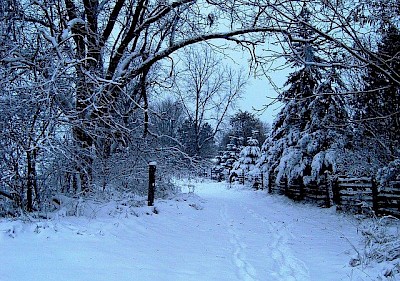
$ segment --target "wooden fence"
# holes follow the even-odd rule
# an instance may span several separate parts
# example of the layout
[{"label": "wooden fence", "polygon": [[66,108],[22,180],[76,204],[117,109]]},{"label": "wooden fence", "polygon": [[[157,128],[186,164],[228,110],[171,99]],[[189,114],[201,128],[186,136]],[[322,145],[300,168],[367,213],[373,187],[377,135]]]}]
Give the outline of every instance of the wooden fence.
[{"label": "wooden fence", "polygon": [[299,181],[288,184],[286,180],[281,181],[280,184],[270,184],[267,190],[271,193],[276,193],[284,195],[294,200],[301,201],[311,202],[323,207],[330,207],[335,204],[338,210],[344,210],[358,213],[373,212],[378,215],[392,215],[400,218],[400,181],[391,181],[387,187],[379,187],[373,179],[369,178],[349,178],[341,177],[335,178],[326,176],[324,181],[318,182],[311,182],[305,186]]},{"label": "wooden fence", "polygon": [[381,188],[377,194],[378,213],[383,214],[389,214],[393,215],[397,217],[400,217],[400,181],[393,181],[391,182],[390,182],[388,187],[384,188]]},{"label": "wooden fence", "polygon": [[303,201],[315,203],[319,206],[324,207],[330,207],[332,204],[331,196],[329,194],[330,189],[326,181],[319,183],[314,181],[309,183],[310,184],[304,185],[300,180],[289,184],[287,180],[285,179],[280,182],[280,185],[274,184],[270,184],[268,187],[268,192],[278,194],[284,195],[296,201]]},{"label": "wooden fence", "polygon": [[[289,183],[285,178],[277,185],[274,178],[270,179],[266,187],[263,173],[257,176],[247,177],[244,172],[237,174],[232,174],[228,180],[230,183],[235,182],[242,184],[249,184],[258,189],[268,188],[268,192],[271,193],[284,195],[296,201],[302,201],[314,203],[321,207],[329,207],[336,205],[337,209],[359,213],[373,212],[377,215],[392,215],[400,218],[400,181],[391,181],[387,187],[379,187],[374,179],[366,177],[358,178],[336,177],[325,174],[320,182],[312,181],[306,185],[300,180]],[[212,178],[219,181],[222,179],[212,176]]]}]

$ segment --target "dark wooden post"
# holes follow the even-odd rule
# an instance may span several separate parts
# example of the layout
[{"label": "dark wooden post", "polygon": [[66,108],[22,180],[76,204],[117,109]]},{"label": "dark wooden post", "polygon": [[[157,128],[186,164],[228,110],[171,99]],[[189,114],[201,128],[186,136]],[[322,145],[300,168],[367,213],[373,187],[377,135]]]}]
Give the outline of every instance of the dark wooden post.
[{"label": "dark wooden post", "polygon": [[265,173],[261,172],[261,189],[264,190],[264,174]]},{"label": "dark wooden post", "polygon": [[286,177],[284,180],[284,195],[287,196],[288,196],[289,190],[288,180]]},{"label": "dark wooden post", "polygon": [[335,177],[330,179],[330,183],[332,187],[333,197],[333,203],[337,206],[341,204],[340,191],[339,186],[339,182],[338,177]]},{"label": "dark wooden post", "polygon": [[268,193],[272,193],[272,185],[271,176],[272,175],[268,174],[268,183],[267,181],[268,189]]},{"label": "dark wooden post", "polygon": [[328,177],[328,171],[325,171],[324,174],[323,181],[323,186],[325,186],[326,202],[326,207],[328,208],[332,207],[333,199],[333,194],[332,187],[330,183],[330,177]]},{"label": "dark wooden post", "polygon": [[305,194],[305,187],[304,182],[302,178],[297,179],[299,180],[299,198],[300,202],[302,200],[304,200]]},{"label": "dark wooden post", "polygon": [[376,182],[374,178],[372,178],[371,181],[372,196],[373,200],[373,204],[372,208],[375,213],[375,215],[378,215],[379,210],[378,193],[378,188]]},{"label": "dark wooden post", "polygon": [[149,165],[149,175],[148,194],[148,206],[153,206],[154,202],[155,186],[155,178],[156,166],[156,162],[150,162]]}]

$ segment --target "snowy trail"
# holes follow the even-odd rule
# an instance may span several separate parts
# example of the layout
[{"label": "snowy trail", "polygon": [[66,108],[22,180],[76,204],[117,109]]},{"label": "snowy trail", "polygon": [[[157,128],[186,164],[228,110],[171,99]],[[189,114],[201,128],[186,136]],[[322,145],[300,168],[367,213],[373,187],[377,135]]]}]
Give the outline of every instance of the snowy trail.
[{"label": "snowy trail", "polygon": [[268,229],[271,234],[269,242],[269,250],[273,259],[276,270],[272,275],[278,280],[292,280],[297,281],[310,280],[308,269],[304,262],[295,257],[288,246],[289,233],[287,231],[284,227],[277,228],[269,221],[265,218],[260,216],[257,212],[247,207],[244,207],[249,214],[260,222]]},{"label": "snowy trail", "polygon": [[257,192],[236,188],[228,189],[221,183],[202,183],[195,186],[195,195],[184,195],[176,200],[160,200],[155,203],[159,214],[115,218],[109,217],[100,217],[93,219],[71,217],[40,223],[24,223],[17,221],[0,221],[0,281],[82,280],[133,281],[159,280],[164,281],[218,280],[235,281],[308,281],[369,280],[356,278],[352,268],[348,264],[352,248],[347,240],[357,242],[358,237],[354,224],[330,211],[292,203],[283,198],[269,196],[264,192]]},{"label": "snowy trail", "polygon": [[223,203],[223,207],[220,210],[220,214],[226,226],[226,228],[230,236],[229,240],[232,245],[233,249],[233,261],[237,268],[238,277],[242,280],[249,281],[258,280],[256,271],[255,270],[251,263],[248,262],[246,256],[245,251],[247,247],[235,226],[234,225],[234,220],[228,217],[227,208],[226,203]]}]

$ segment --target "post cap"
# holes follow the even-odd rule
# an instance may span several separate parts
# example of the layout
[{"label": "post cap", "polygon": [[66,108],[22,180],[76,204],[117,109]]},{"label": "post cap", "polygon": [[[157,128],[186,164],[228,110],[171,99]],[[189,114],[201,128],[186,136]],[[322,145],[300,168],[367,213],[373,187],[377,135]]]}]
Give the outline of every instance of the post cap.
[{"label": "post cap", "polygon": [[150,166],[155,166],[158,164],[156,163],[158,162],[152,161],[147,164]]}]

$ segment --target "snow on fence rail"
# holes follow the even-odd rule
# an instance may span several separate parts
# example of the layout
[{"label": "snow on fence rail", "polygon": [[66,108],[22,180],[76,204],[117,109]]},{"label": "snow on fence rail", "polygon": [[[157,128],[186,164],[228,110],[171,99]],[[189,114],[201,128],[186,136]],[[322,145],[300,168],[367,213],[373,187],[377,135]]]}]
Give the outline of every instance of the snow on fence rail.
[{"label": "snow on fence rail", "polygon": [[[313,181],[304,186],[302,180],[294,181],[289,183],[285,178],[278,185],[273,177],[269,179],[268,186],[265,186],[264,174],[248,176],[244,173],[235,173],[230,176],[228,180],[231,183],[235,181],[241,184],[251,184],[254,188],[259,189],[268,188],[269,193],[284,195],[296,201],[302,201],[311,202],[323,207],[330,207],[335,204],[337,209],[359,213],[373,211],[378,215],[392,215],[400,218],[400,181],[391,181],[387,187],[379,187],[373,178],[363,177],[358,178],[352,177],[337,177],[325,175],[320,182]],[[211,173],[212,178],[220,181],[221,178],[214,177]]]},{"label": "snow on fence rail", "polygon": [[334,196],[333,199],[334,203],[338,206],[338,209],[345,210],[349,210],[355,212],[362,212],[366,209],[371,209],[378,213],[377,196],[377,188],[376,184],[373,179],[369,178],[342,178],[340,177],[333,181],[333,191]]},{"label": "snow on fence rail", "polygon": [[303,184],[301,180],[295,181],[290,183],[284,178],[279,184],[275,184],[275,180],[271,180],[268,187],[268,192],[278,194],[284,195],[296,201],[303,201],[312,202],[322,207],[329,207],[332,205],[331,198],[333,197],[328,194],[330,189],[326,181],[318,183],[313,181],[306,185]]},{"label": "snow on fence rail", "polygon": [[338,178],[334,184],[333,190],[335,191],[335,195],[334,202],[340,207],[344,209],[349,209],[353,211],[362,212],[362,209],[369,209],[374,211],[378,215],[391,215],[400,217],[400,181],[393,181],[389,183],[389,186],[383,187],[379,187],[373,178]]},{"label": "snow on fence rail", "polygon": [[383,188],[378,192],[377,196],[378,208],[379,208],[378,212],[380,213],[389,214],[393,215],[397,217],[400,217],[400,181],[393,181],[391,182],[390,182],[388,187]]},{"label": "snow on fence rail", "polygon": [[306,201],[315,203],[322,207],[331,207],[334,203],[339,210],[345,210],[360,213],[373,211],[378,215],[392,215],[400,218],[400,181],[393,181],[386,187],[378,187],[374,179],[370,178],[350,178],[340,177],[336,178],[327,176],[320,182],[311,182],[307,185],[303,185],[300,181],[298,182],[288,183],[287,180],[282,180],[279,184],[275,184],[273,179],[268,187],[269,193],[276,193],[284,195],[294,200],[301,201]]}]

